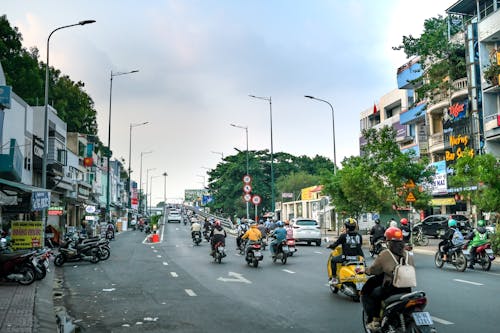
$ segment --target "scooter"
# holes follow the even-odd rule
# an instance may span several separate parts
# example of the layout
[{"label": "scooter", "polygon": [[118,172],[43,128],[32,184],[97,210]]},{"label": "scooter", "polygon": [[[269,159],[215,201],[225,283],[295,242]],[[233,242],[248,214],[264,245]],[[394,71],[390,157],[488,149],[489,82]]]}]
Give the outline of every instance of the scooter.
[{"label": "scooter", "polygon": [[[485,244],[477,247],[475,253],[474,263],[480,265],[484,271],[489,271],[491,267],[491,263],[495,258],[493,250],[492,251],[490,242]],[[470,240],[464,244],[462,251],[465,256],[468,260],[472,260],[469,246]]]},{"label": "scooter", "polygon": [[55,266],[62,266],[66,262],[84,261],[88,261],[95,264],[95,263],[99,262],[99,247],[92,243],[88,244],[73,245],[76,247],[72,247],[71,244],[74,242],[70,240],[63,243],[59,250],[59,254],[55,257],[54,262]]},{"label": "scooter", "polygon": [[250,244],[246,254],[245,259],[248,265],[251,265],[256,268],[258,267],[259,261],[263,261],[263,255],[261,251],[261,244],[260,242],[256,242],[250,241]]},{"label": "scooter", "polygon": [[373,244],[372,240],[372,236],[370,236],[370,243],[371,245],[369,250],[371,257],[375,257],[373,256],[378,255],[385,249],[387,249],[387,245],[384,239],[379,239]]},{"label": "scooter", "polygon": [[295,245],[295,240],[292,238],[286,240],[286,243],[288,247],[288,256],[293,256],[296,251],[297,253],[297,249]]},{"label": "scooter", "polygon": [[197,246],[199,246],[202,241],[201,235],[199,231],[198,231],[194,233],[193,239],[192,239],[194,244]]},{"label": "scooter", "polygon": [[[424,291],[416,291],[408,293],[396,294],[389,297],[382,302],[380,328],[373,332],[381,333],[398,332],[418,332],[437,333],[434,327],[432,318],[429,312],[423,311],[427,303],[427,299]],[[362,290],[363,296],[370,292],[367,287],[371,284],[372,279],[376,279],[376,276],[371,276]],[[367,323],[367,317],[364,309],[362,315],[364,331],[367,333],[372,333],[372,331],[366,327]]]},{"label": "scooter", "polygon": [[463,272],[467,267],[467,259],[462,250],[462,245],[456,245],[449,249],[446,261],[444,258],[444,253],[440,247],[435,254],[435,258],[434,262],[436,267],[441,268],[445,265],[443,264],[446,263],[453,265],[458,271]]},{"label": "scooter", "polygon": [[219,243],[215,244],[215,250],[213,253],[213,255],[214,261],[219,263],[220,264],[221,264],[222,258],[226,256],[225,251],[224,243],[222,242],[217,242]]},{"label": "scooter", "polygon": [[35,257],[36,251],[17,251],[10,253],[6,253],[0,254],[0,277],[8,281],[12,281],[17,282],[22,285],[28,285],[33,283],[36,279],[36,269],[33,263],[36,259]]},{"label": "scooter", "polygon": [[[344,256],[344,260],[341,264],[337,264],[336,271],[337,281],[335,282],[330,281],[329,285],[332,292],[336,294],[340,291],[347,296],[352,298],[352,301],[359,302],[362,289],[367,280],[367,277],[365,273],[365,263],[362,256]],[[341,247],[338,247],[332,251],[331,251],[328,262],[328,271],[330,277],[332,272],[331,261],[332,257],[342,255],[342,251]]]},{"label": "scooter", "polygon": [[273,263],[274,263],[278,260],[280,260],[284,266],[284,264],[286,264],[289,252],[289,249],[286,240],[285,240],[280,243],[276,245],[276,250],[275,254],[272,258]]}]

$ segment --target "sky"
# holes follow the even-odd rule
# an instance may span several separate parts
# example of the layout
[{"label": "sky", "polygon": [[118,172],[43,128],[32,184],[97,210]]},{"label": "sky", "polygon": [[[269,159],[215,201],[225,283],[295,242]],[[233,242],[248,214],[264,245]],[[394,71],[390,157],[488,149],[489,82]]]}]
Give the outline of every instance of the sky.
[{"label": "sky", "polygon": [[270,102],[248,96],[272,97],[273,151],[313,157],[318,154],[333,159],[332,113],[328,104],[303,97],[309,95],[328,101],[334,108],[336,159],[338,165],[346,157],[359,155],[359,116],[383,95],[397,87],[396,69],[408,60],[403,51],[394,51],[391,47],[400,45],[403,36],[422,34],[424,20],[444,13],[456,0],[422,0],[417,3],[397,0],[182,0],[78,0],[10,1],[2,0],[2,13],[22,35],[24,48],[37,47],[45,63],[47,38],[52,30],[84,20],[96,20],[96,23],[59,30],[50,39],[50,64],[75,81],[82,81],[97,110],[98,134],[102,142],[107,145],[109,117],[111,75],[138,69],[137,73],[113,76],[111,106],[111,148],[116,158],[124,158],[128,169],[130,125],[145,122],[150,123],[132,128],[131,178],[139,182],[141,152],[153,151],[142,156],[143,184],[148,173],[153,204],[164,200],[164,172],[168,173],[166,189],[167,202],[175,202],[184,196],[184,189],[201,188],[208,180],[207,169],[215,168],[222,158],[246,149],[245,130],[230,125],[248,126],[250,150],[271,149]]}]

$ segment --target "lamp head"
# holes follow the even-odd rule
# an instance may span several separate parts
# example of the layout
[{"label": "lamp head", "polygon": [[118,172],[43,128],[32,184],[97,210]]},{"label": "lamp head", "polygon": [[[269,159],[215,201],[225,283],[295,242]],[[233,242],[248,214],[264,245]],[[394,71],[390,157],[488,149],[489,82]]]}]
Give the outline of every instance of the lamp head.
[{"label": "lamp head", "polygon": [[95,23],[97,21],[93,20],[86,20],[78,22],[79,25],[83,25]]},{"label": "lamp head", "polygon": [[306,95],[303,97],[307,98],[314,99],[314,97],[309,95]]}]

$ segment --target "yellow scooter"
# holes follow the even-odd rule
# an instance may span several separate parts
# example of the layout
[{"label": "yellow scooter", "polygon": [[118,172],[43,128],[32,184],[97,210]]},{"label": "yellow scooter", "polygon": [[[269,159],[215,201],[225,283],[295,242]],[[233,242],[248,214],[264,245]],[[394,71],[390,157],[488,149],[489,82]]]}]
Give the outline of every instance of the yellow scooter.
[{"label": "yellow scooter", "polygon": [[[365,273],[365,264],[363,256],[345,256],[344,261],[336,266],[337,283],[330,283],[330,289],[335,295],[339,290],[344,294],[352,298],[352,301],[359,302],[361,289],[367,280],[367,277]],[[330,279],[333,277],[332,272],[331,261],[332,257],[342,255],[342,249],[339,245],[337,248],[331,251],[327,265],[328,275]]]}]

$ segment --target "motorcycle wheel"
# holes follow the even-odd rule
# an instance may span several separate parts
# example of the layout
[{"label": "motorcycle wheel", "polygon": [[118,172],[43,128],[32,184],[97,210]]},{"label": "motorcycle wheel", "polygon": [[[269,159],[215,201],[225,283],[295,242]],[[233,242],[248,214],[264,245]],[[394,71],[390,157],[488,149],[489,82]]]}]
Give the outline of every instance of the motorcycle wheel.
[{"label": "motorcycle wheel", "polygon": [[428,246],[429,244],[429,238],[424,234],[422,234],[421,237],[421,245],[424,246]]},{"label": "motorcycle wheel", "polygon": [[44,265],[42,263],[41,265],[37,265],[37,269],[35,269],[36,276],[36,280],[40,280],[44,279],[47,273],[47,271]]},{"label": "motorcycle wheel", "polygon": [[463,272],[467,267],[467,260],[462,252],[458,252],[456,255],[455,260],[455,266],[458,271]]},{"label": "motorcycle wheel", "polygon": [[220,265],[222,260],[222,255],[219,253],[217,253],[216,258],[216,260]]},{"label": "motorcycle wheel", "polygon": [[99,260],[105,260],[109,259],[110,255],[110,250],[106,248],[100,248],[100,249],[97,253]]},{"label": "motorcycle wheel", "polygon": [[360,302],[360,297],[358,293],[357,295],[353,296],[352,295],[352,300],[357,303],[358,302]]},{"label": "motorcycle wheel", "polygon": [[257,268],[259,263],[259,261],[258,260],[254,258],[252,263],[253,267]]},{"label": "motorcycle wheel", "polygon": [[443,257],[442,259],[441,254],[438,250],[438,252],[436,252],[434,262],[436,267],[438,268],[442,268],[444,264]]},{"label": "motorcycle wheel", "polygon": [[491,267],[491,261],[488,255],[483,252],[481,255],[480,260],[481,266],[484,271],[489,271]]},{"label": "motorcycle wheel", "polygon": [[284,253],[281,259],[282,264],[285,265],[287,262],[287,257],[289,257],[285,254]]},{"label": "motorcycle wheel", "polygon": [[19,271],[19,273],[23,275],[22,279],[17,281],[19,284],[24,285],[29,285],[33,283],[36,279],[36,272],[34,268],[30,266],[24,265],[26,266],[21,267]]},{"label": "motorcycle wheel", "polygon": [[367,316],[364,310],[362,312],[362,318],[363,328],[365,333],[371,333],[371,331],[366,327],[367,321]]},{"label": "motorcycle wheel", "polygon": [[90,261],[91,263],[95,264],[99,262],[100,261],[99,257],[97,253],[94,253],[91,258]]},{"label": "motorcycle wheel", "polygon": [[64,255],[59,254],[55,257],[54,262],[55,266],[58,266],[59,267],[63,265],[65,261],[64,257],[62,256]]},{"label": "motorcycle wheel", "polygon": [[436,332],[434,328],[435,327],[427,326],[417,326],[415,322],[412,320],[409,324],[407,328],[406,332],[413,333],[434,333]]}]

